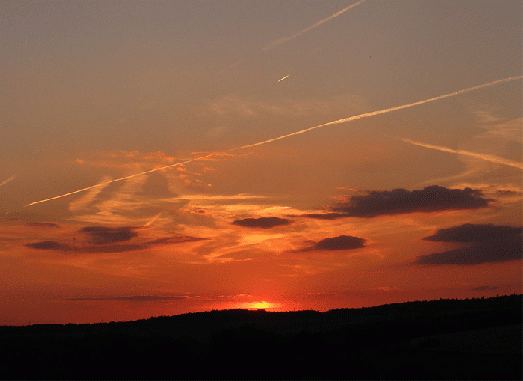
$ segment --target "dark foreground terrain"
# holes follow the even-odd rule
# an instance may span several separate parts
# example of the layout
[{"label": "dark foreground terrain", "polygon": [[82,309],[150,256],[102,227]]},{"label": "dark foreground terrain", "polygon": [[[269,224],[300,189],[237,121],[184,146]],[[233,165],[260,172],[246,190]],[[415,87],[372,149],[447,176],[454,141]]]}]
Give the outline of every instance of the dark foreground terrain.
[{"label": "dark foreground terrain", "polygon": [[485,299],[421,301],[359,309],[342,309],[325,312],[305,311],[284,313],[241,310],[217,311],[151,318],[146,320],[85,325],[35,325],[23,327],[0,327],[0,379],[84,379],[88,378],[135,379],[214,379],[218,378],[275,379],[522,379],[522,294]]}]

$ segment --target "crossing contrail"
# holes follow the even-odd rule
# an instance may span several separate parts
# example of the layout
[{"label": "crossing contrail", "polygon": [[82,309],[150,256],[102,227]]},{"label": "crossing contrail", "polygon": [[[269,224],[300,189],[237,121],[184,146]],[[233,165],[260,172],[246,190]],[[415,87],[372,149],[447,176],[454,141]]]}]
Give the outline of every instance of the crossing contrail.
[{"label": "crossing contrail", "polygon": [[58,199],[99,187],[103,187],[111,183],[118,182],[147,174],[177,166],[180,166],[194,161],[199,160],[216,155],[216,153],[212,153],[207,155],[206,155],[173,164],[160,167],[154,168],[150,170],[119,178],[99,183],[92,186],[87,187],[74,191],[50,198],[45,199],[33,202],[29,204],[25,205],[25,207]]},{"label": "crossing contrail", "polygon": [[452,97],[479,89],[493,86],[504,83],[522,79],[523,76],[516,76],[490,82],[443,95],[416,102],[393,107],[385,109],[361,114],[315,126],[305,129],[260,142],[246,145],[228,150],[230,151],[258,146],[293,136],[305,133],[317,129],[332,125],[350,122],[352,121],[400,110],[447,98]]},{"label": "crossing contrail", "polygon": [[444,152],[448,152],[472,157],[477,158],[494,163],[496,163],[514,167],[516,168],[523,169],[523,163],[518,162],[503,158],[493,155],[487,154],[483,154],[462,150],[456,150],[449,148],[441,146],[428,144],[414,141],[409,139],[398,138],[403,141],[414,145],[436,150]]},{"label": "crossing contrail", "polygon": [[342,14],[348,10],[366,1],[367,0],[362,0],[345,8],[324,19],[317,22],[311,26],[295,34],[288,36],[283,37],[265,46],[263,50],[267,51],[279,45],[296,38],[310,30],[315,28],[324,23]]},{"label": "crossing contrail", "polygon": [[[475,86],[439,96],[416,102],[361,114],[315,126],[267,140],[251,144],[244,145],[227,150],[226,153],[267,144],[272,142],[308,132],[317,129],[325,127],[349,122],[361,119],[417,106],[443,99],[452,97],[469,92],[497,85],[522,79],[523,76],[515,76]],[[61,195],[33,202],[27,205],[29,206],[54,200],[65,197],[95,188],[107,185],[111,183],[117,182],[177,166],[180,166],[185,164],[217,155],[217,152],[176,163],[156,168],[131,175],[104,182]]]}]

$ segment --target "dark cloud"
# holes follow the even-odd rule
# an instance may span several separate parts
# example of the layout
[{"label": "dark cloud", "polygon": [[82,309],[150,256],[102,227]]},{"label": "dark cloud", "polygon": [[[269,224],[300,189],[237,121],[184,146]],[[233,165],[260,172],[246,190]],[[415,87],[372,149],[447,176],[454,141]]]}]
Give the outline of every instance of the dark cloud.
[{"label": "dark cloud", "polygon": [[71,248],[70,246],[56,241],[43,241],[41,242],[27,244],[24,246],[31,248],[39,250],[70,250]]},{"label": "dark cloud", "polygon": [[27,244],[25,246],[33,249],[42,250],[51,250],[60,251],[68,253],[117,253],[141,250],[148,248],[149,246],[145,244],[126,244],[96,245],[85,246],[64,244],[56,241],[44,241]]},{"label": "dark cloud", "polygon": [[466,224],[458,226],[439,230],[433,235],[423,238],[423,240],[445,242],[468,242],[472,243],[481,242],[489,242],[497,244],[501,246],[504,242],[511,241],[518,238],[521,245],[522,227],[502,226],[496,226],[492,224]]},{"label": "dark cloud", "polygon": [[[350,197],[349,201],[344,203],[339,204],[332,209],[336,214],[327,215],[327,219],[343,217],[375,217],[381,215],[385,215],[404,214],[418,212],[431,212],[447,210],[484,208],[488,206],[488,202],[493,200],[483,198],[481,192],[470,188],[460,189],[450,189],[434,185],[427,187],[422,190],[416,190],[410,191],[403,189],[397,189],[390,191],[372,191],[365,195]],[[315,218],[320,218],[325,215],[311,215]]]},{"label": "dark cloud", "polygon": [[293,221],[277,217],[263,217],[259,218],[248,218],[240,220],[235,220],[232,224],[245,227],[255,228],[268,229],[279,226],[284,226],[293,223]]},{"label": "dark cloud", "polygon": [[59,225],[55,223],[47,222],[29,222],[24,224],[25,226],[36,227],[59,227]]},{"label": "dark cloud", "polygon": [[78,298],[66,299],[69,300],[81,301],[98,300],[108,300],[131,301],[151,301],[174,300],[179,300],[186,299],[186,296],[118,296],[114,297],[92,297]]},{"label": "dark cloud", "polygon": [[91,226],[80,229],[80,232],[87,234],[92,244],[103,245],[118,242],[123,242],[128,241],[139,234],[135,232],[133,227],[121,227],[113,228],[101,226]]},{"label": "dark cloud", "polygon": [[150,247],[149,245],[145,244],[110,244],[108,245],[81,246],[72,248],[71,247],[71,251],[78,253],[94,253],[92,254],[101,253],[120,253],[133,251],[144,250]]},{"label": "dark cloud", "polygon": [[473,289],[475,291],[484,291],[495,290],[499,288],[500,287],[492,286],[481,286]]},{"label": "dark cloud", "polygon": [[351,250],[360,248],[364,247],[365,239],[362,238],[344,235],[341,236],[323,239],[317,242],[311,247],[301,250],[301,252],[306,252],[320,250],[326,250],[330,251],[339,250]]},{"label": "dark cloud", "polygon": [[341,218],[349,216],[345,213],[312,213],[308,214],[300,215],[300,216],[314,219],[325,220],[334,220],[340,218]]},{"label": "dark cloud", "polygon": [[64,244],[56,241],[44,241],[24,245],[27,247],[39,250],[55,250],[70,253],[93,253],[119,253],[149,249],[155,246],[177,244],[187,242],[206,240],[208,238],[202,238],[187,236],[174,236],[170,237],[165,237],[143,243],[123,244],[116,242],[112,242],[108,244],[102,244],[98,243],[86,245],[79,244],[73,245]]},{"label": "dark cloud", "polygon": [[512,196],[517,195],[522,193],[517,191],[511,190],[497,190],[496,192],[496,196],[501,197],[510,196]]},{"label": "dark cloud", "polygon": [[143,185],[142,188],[141,194],[150,198],[171,198],[177,196],[169,190],[168,184],[168,180],[165,176],[158,172],[153,172],[147,175],[147,179]]},{"label": "dark cloud", "polygon": [[495,226],[491,224],[465,224],[463,225],[439,230],[433,235],[424,238],[424,240],[431,241],[463,243],[467,246],[439,253],[436,253],[418,256],[415,262],[416,264],[437,265],[455,264],[460,265],[468,265],[485,263],[500,262],[515,260],[521,260],[523,252],[522,247],[522,228],[509,226]]},{"label": "dark cloud", "polygon": [[176,244],[186,242],[191,242],[198,241],[207,240],[207,238],[202,238],[187,236],[175,236],[171,237],[165,237],[150,241],[147,242],[148,245],[165,245]]}]

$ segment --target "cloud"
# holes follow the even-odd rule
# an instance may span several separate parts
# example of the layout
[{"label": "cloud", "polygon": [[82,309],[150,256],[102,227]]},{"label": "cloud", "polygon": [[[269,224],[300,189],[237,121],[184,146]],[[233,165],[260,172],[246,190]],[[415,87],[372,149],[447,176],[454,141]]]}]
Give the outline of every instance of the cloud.
[{"label": "cloud", "polygon": [[310,213],[301,215],[300,216],[314,219],[323,220],[334,220],[340,218],[346,217],[349,216],[345,213]]},{"label": "cloud", "polygon": [[148,248],[149,246],[145,244],[126,244],[96,245],[89,245],[85,246],[79,245],[72,245],[61,243],[57,241],[44,241],[40,242],[25,244],[25,246],[33,249],[40,250],[60,251],[67,253],[118,253],[141,250]]},{"label": "cloud", "polygon": [[240,98],[234,94],[230,94],[213,100],[204,111],[216,115],[224,116],[229,115],[234,115],[246,118],[269,116],[288,117],[305,117],[323,115],[325,116],[340,113],[345,113],[348,111],[357,112],[368,107],[362,98],[354,95],[348,96],[317,99],[282,99],[278,101],[262,101],[250,98]]},{"label": "cloud", "polygon": [[521,127],[523,123],[523,117],[513,119],[494,126],[489,126],[487,133],[494,136],[498,136],[521,144],[522,140]]},{"label": "cloud", "polygon": [[71,246],[55,241],[43,241],[41,242],[27,244],[24,246],[31,248],[39,250],[61,250],[63,251],[72,249],[71,248]]},{"label": "cloud", "polygon": [[105,297],[84,297],[67,299],[65,300],[80,301],[92,301],[104,300],[127,301],[151,301],[174,300],[182,300],[188,298],[185,296],[143,296],[127,296]]},{"label": "cloud", "polygon": [[141,195],[145,196],[149,198],[171,198],[176,196],[176,194],[172,193],[169,189],[168,179],[163,175],[157,172],[149,174],[145,182],[143,183]]},{"label": "cloud", "polygon": [[101,226],[90,226],[80,229],[80,232],[88,235],[90,239],[91,243],[98,245],[110,244],[111,243],[128,241],[139,234],[134,232],[132,227],[123,227],[113,228]]},{"label": "cloud", "polygon": [[[484,199],[480,191],[469,188],[462,189],[451,189],[434,185],[426,187],[422,190],[416,190],[410,191],[403,189],[397,189],[390,191],[371,191],[367,195],[355,196],[350,197],[349,201],[345,203],[341,203],[334,207],[333,211],[339,213],[338,217],[375,217],[381,215],[385,215],[404,214],[418,212],[432,212],[448,210],[465,209],[474,209],[486,207],[491,199]],[[336,218],[335,214],[326,218]],[[314,218],[318,218],[317,214]]]},{"label": "cloud", "polygon": [[145,244],[150,245],[164,245],[177,244],[187,242],[193,242],[198,241],[207,240],[207,238],[203,238],[187,236],[174,236],[172,237],[165,237],[150,241],[149,241]]},{"label": "cloud", "polygon": [[434,234],[423,239],[427,241],[450,242],[467,244],[463,247],[443,252],[418,256],[414,263],[416,264],[435,265],[444,265],[448,264],[465,265],[469,265],[485,263],[502,262],[522,259],[523,252],[522,245],[522,227],[502,226],[497,226],[490,224],[465,224],[463,225],[439,230]]},{"label": "cloud", "polygon": [[47,222],[28,222],[23,224],[26,226],[33,227],[59,227],[59,225],[55,223]]},{"label": "cloud", "polygon": [[357,237],[344,235],[341,235],[336,237],[328,238],[323,239],[317,242],[311,247],[299,251],[301,252],[305,252],[323,250],[331,251],[340,250],[351,250],[360,248],[364,247],[365,239]]},{"label": "cloud", "polygon": [[138,236],[137,232],[133,231],[134,227],[128,227],[112,228],[101,226],[92,226],[80,229],[79,232],[88,236],[88,242],[77,242],[76,238],[72,244],[55,241],[44,241],[33,243],[25,244],[26,247],[38,250],[45,250],[60,251],[68,253],[117,253],[144,250],[157,246],[169,245],[206,240],[208,238],[202,238],[180,235],[159,238],[143,242],[129,243],[125,243]]},{"label": "cloud", "polygon": [[268,229],[273,228],[279,226],[285,226],[293,223],[293,221],[287,219],[276,217],[262,217],[260,218],[248,218],[240,220],[235,220],[232,224],[240,226],[254,228]]},{"label": "cloud", "polygon": [[501,197],[509,197],[522,194],[521,193],[521,192],[508,189],[500,189],[496,191],[496,196]]},{"label": "cloud", "polygon": [[521,227],[503,226],[496,226],[492,224],[466,224],[458,226],[439,230],[433,235],[423,238],[423,240],[431,241],[450,242],[467,242],[471,243],[480,242],[496,242],[500,245],[504,241],[516,238],[521,238],[522,231]]},{"label": "cloud", "polygon": [[484,291],[495,290],[499,288],[500,287],[494,286],[481,286],[473,289],[473,291]]}]

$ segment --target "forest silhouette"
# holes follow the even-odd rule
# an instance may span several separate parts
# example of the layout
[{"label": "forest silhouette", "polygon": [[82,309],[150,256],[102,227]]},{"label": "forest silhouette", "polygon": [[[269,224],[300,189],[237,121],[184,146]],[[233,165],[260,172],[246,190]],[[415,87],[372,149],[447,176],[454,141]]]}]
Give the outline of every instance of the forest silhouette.
[{"label": "forest silhouette", "polygon": [[522,294],[490,298],[452,299],[398,303],[359,309],[339,309],[322,312],[313,311],[277,312],[237,309],[155,317],[138,321],[89,324],[38,324],[22,327],[0,326],[0,373],[3,379],[76,379],[96,378],[199,379],[463,379],[522,379]]}]

